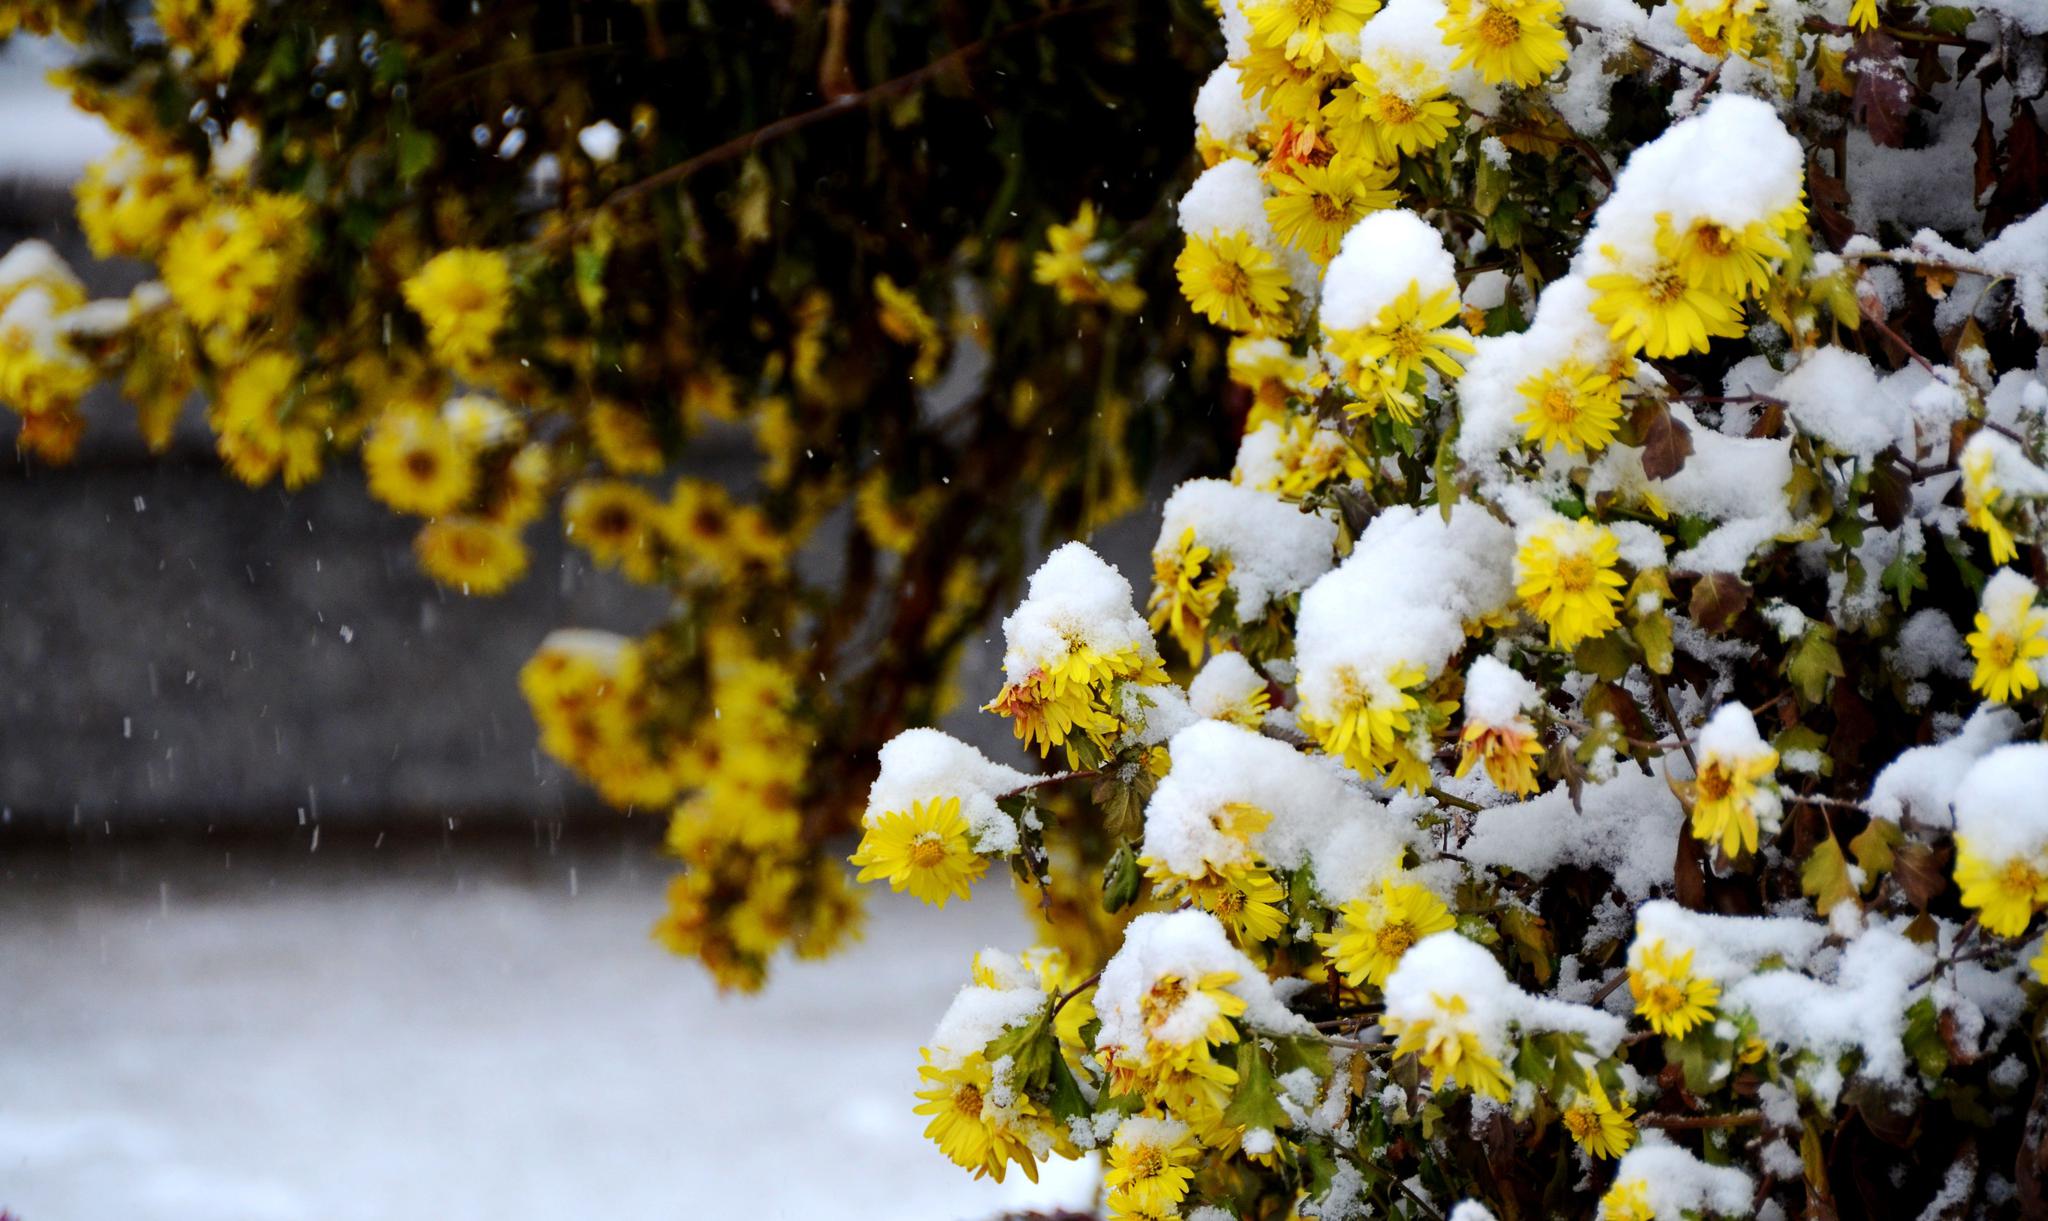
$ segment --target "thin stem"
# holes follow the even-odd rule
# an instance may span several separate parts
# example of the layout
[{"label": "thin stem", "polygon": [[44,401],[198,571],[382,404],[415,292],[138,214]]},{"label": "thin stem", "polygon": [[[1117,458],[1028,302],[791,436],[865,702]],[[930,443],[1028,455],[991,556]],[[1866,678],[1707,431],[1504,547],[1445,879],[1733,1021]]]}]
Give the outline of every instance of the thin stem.
[{"label": "thin stem", "polygon": [[1447,805],[1473,813],[1482,812],[1486,808],[1475,803],[1448,793],[1437,787],[1433,786],[1426,790],[1426,794],[1441,803]]},{"label": "thin stem", "polygon": [[1050,774],[1030,781],[1010,790],[997,794],[998,799],[1019,796],[1036,789],[1075,780],[1092,779],[1101,776],[1101,769],[1083,769]]},{"label": "thin stem", "polygon": [[1869,303],[1859,298],[1859,309],[1863,319],[1894,343],[1924,370],[1931,375],[1935,375],[1935,367],[1923,356],[1902,336],[1877,314]]},{"label": "thin stem", "polygon": [[1596,1007],[1600,1005],[1626,981],[1628,977],[1626,970],[1617,972],[1604,982],[1589,999],[1588,1004]]},{"label": "thin stem", "polygon": [[1056,1018],[1065,1005],[1081,993],[1099,983],[1102,971],[1098,970],[1071,989],[1064,993],[1055,1001],[1048,1018],[1048,1024]]},{"label": "thin stem", "polygon": [[1675,733],[1681,733],[1678,741],[1695,775],[1698,775],[1698,763],[1690,740],[1682,735],[1680,728],[1680,720],[1670,696],[1667,685],[1662,676],[1651,670],[1648,675],[1652,690],[1657,698],[1660,709]]},{"label": "thin stem", "polygon": [[1053,9],[1008,25],[986,37],[949,52],[912,71],[870,87],[832,99],[811,109],[779,119],[619,188],[544,240],[559,241],[586,228],[599,214],[687,178],[702,169],[742,156],[769,142],[822,121],[912,90],[933,78],[982,55],[999,42],[1068,17],[1100,12],[1113,6],[1118,0],[1097,0],[1093,2]]},{"label": "thin stem", "polygon": [[1763,1116],[1759,1110],[1718,1115],[1692,1116],[1673,1116],[1659,1115],[1639,1116],[1634,1121],[1637,1127],[1669,1131],[1680,1130],[1722,1129],[1763,1125]]}]

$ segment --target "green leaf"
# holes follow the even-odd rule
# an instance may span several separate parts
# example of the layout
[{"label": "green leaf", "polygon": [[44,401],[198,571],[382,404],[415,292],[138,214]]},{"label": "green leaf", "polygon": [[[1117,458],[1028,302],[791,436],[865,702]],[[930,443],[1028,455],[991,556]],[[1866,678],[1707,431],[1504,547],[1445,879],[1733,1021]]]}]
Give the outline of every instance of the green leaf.
[{"label": "green leaf", "polygon": [[1064,1122],[1072,1118],[1090,1114],[1090,1107],[1063,1055],[1055,1051],[1050,1064],[1048,1108],[1056,1121]]},{"label": "green leaf", "polygon": [[1826,736],[1804,724],[1796,724],[1779,732],[1772,740],[1772,746],[1782,759],[1793,754],[1815,755],[1819,761],[1819,775],[1825,777],[1832,774],[1833,760],[1827,751],[1827,741]]},{"label": "green leaf", "polygon": [[1932,31],[1941,35],[1957,37],[1965,34],[1974,21],[1973,9],[1957,6],[1939,5],[1930,8],[1923,17]]},{"label": "green leaf", "polygon": [[1931,1081],[1939,1080],[1945,1073],[1949,1062],[1949,1051],[1939,1031],[1939,1013],[1931,996],[1922,996],[1906,1010],[1906,1024],[1902,1039],[1903,1046],[1925,1078]]},{"label": "green leaf", "polygon": [[1634,661],[1621,633],[1610,632],[1602,636],[1582,641],[1574,651],[1573,662],[1578,669],[1589,672],[1609,682],[1617,682],[1626,676]]},{"label": "green leaf", "polygon": [[1138,896],[1141,879],[1135,853],[1127,843],[1120,845],[1104,869],[1102,903],[1104,911],[1114,914],[1132,903]]},{"label": "green leaf", "polygon": [[401,184],[409,187],[413,182],[433,166],[438,156],[438,145],[434,135],[416,128],[407,127],[399,131],[396,141],[396,171]]},{"label": "green leaf", "polygon": [[1798,690],[1803,700],[1809,704],[1819,704],[1825,699],[1829,680],[1843,677],[1845,672],[1839,652],[1834,642],[1834,629],[1826,624],[1812,622],[1783,664],[1783,672]]},{"label": "green leaf", "polygon": [[1883,571],[1880,578],[1882,587],[1892,592],[1897,598],[1902,609],[1910,610],[1912,595],[1917,590],[1928,589],[1928,582],[1923,570],[1921,553],[1902,550]]},{"label": "green leaf", "polygon": [[1007,1056],[1011,1061],[1010,1080],[1018,1091],[1036,1091],[1043,1088],[1050,1076],[1052,1062],[1060,1058],[1050,1020],[1050,1005],[1030,1022],[1010,1027],[988,1043],[983,1055],[992,1063]]},{"label": "green leaf", "polygon": [[1289,1122],[1286,1113],[1279,1103],[1273,1079],[1257,1040],[1248,1036],[1239,1043],[1237,1066],[1239,1081],[1223,1117],[1226,1124],[1253,1129],[1279,1130]]},{"label": "green leaf", "polygon": [[1654,673],[1666,676],[1671,672],[1675,658],[1672,622],[1668,614],[1660,609],[1638,619],[1631,629],[1631,634],[1642,651],[1645,665]]},{"label": "green leaf", "polygon": [[1801,891],[1816,900],[1817,909],[1822,916],[1827,916],[1836,904],[1853,899],[1856,892],[1849,875],[1847,861],[1837,840],[1831,834],[1817,844],[1801,866]]},{"label": "green leaf", "polygon": [[1547,986],[1552,973],[1551,959],[1554,952],[1554,943],[1550,930],[1540,916],[1513,906],[1503,906],[1498,913],[1501,929],[1520,950],[1538,984]]},{"label": "green leaf", "polygon": [[1864,829],[1850,841],[1849,847],[1859,866],[1866,873],[1865,890],[1875,884],[1877,876],[1893,869],[1894,851],[1903,841],[1903,833],[1897,824],[1884,819],[1873,818]]}]

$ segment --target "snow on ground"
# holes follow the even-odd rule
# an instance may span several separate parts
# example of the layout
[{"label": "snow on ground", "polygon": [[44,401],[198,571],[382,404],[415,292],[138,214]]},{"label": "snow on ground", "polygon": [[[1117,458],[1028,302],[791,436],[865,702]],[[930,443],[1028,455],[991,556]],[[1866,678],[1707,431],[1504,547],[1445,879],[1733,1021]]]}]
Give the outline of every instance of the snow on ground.
[{"label": "snow on ground", "polygon": [[697,967],[666,955],[647,939],[666,869],[636,849],[570,868],[535,852],[464,861],[303,856],[289,865],[216,856],[204,868],[129,857],[111,882],[60,858],[34,869],[10,853],[0,897],[0,1207],[24,1221],[296,1221],[722,1217],[981,1218],[1026,1205],[1086,1207],[1095,1187],[1092,1168],[1055,1162],[1037,1187],[1015,1175],[1003,1186],[968,1179],[924,1140],[912,1109],[918,1048],[983,945],[1021,948],[1029,934],[1001,882],[943,913],[875,893],[866,940],[824,964],[787,964],[756,998],[720,997]]},{"label": "snow on ground", "polygon": [[46,72],[67,62],[72,52],[64,43],[49,39],[15,36],[0,53],[0,137],[0,179],[25,180],[65,185],[79,178],[87,164],[114,147],[114,133],[104,122],[73,107],[66,93],[48,83]]}]

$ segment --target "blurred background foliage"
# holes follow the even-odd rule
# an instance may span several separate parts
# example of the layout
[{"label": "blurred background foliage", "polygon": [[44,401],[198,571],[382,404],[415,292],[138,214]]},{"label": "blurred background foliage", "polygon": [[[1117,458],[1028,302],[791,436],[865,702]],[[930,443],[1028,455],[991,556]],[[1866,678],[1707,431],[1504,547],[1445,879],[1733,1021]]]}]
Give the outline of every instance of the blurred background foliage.
[{"label": "blurred background foliage", "polygon": [[657,934],[737,986],[754,986],[777,948],[827,952],[859,917],[828,840],[858,817],[876,745],[947,710],[957,654],[1015,587],[1031,538],[1069,538],[1137,507],[1156,456],[1194,440],[1222,366],[1219,341],[1188,319],[1173,288],[1170,204],[1194,167],[1187,101],[1221,49],[1197,0],[1148,5],[777,0],[743,4],[615,2],[457,4],[158,0],[154,4],[2,1],[0,31],[57,32],[80,47],[62,82],[122,138],[79,188],[79,216],[97,256],[150,263],[157,277],[124,300],[88,302],[62,262],[20,247],[0,274],[0,399],[22,416],[19,444],[32,462],[66,462],[87,423],[81,401],[93,383],[118,382],[154,444],[196,395],[235,478],[296,487],[358,453],[378,499],[421,518],[420,566],[454,591],[483,595],[522,577],[530,531],[561,529],[598,562],[674,596],[667,620],[637,641],[575,631],[549,638],[521,676],[545,746],[617,806],[676,810],[669,845],[686,861]]}]

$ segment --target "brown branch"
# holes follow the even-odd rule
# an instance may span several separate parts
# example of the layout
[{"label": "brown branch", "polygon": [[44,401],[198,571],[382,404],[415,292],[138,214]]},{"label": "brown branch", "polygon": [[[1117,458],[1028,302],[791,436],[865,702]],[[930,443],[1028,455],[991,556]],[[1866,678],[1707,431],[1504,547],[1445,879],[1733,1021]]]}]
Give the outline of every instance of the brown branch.
[{"label": "brown branch", "polygon": [[1098,778],[1101,774],[1100,769],[1082,769],[1051,774],[1032,780],[1005,792],[996,794],[998,800],[1018,796],[1037,789],[1070,781]]},{"label": "brown branch", "polygon": [[1596,1007],[1600,1005],[1623,984],[1627,981],[1628,975],[1625,970],[1617,972],[1602,984],[1589,999],[1588,1004]]},{"label": "brown branch", "polygon": [[1931,375],[1937,375],[1934,365],[1917,351],[1911,344],[1876,313],[1870,303],[1858,297],[1859,310],[1863,319],[1896,345],[1925,371]]},{"label": "brown branch", "polygon": [[1680,720],[1663,677],[1651,670],[1648,674],[1651,688],[1657,699],[1660,710],[1675,733],[1680,735],[1678,741],[1692,769],[1694,776],[1698,775],[1698,763],[1690,740],[1682,734]]},{"label": "brown branch", "polygon": [[1049,1025],[1066,1005],[1083,991],[1095,986],[1099,982],[1102,972],[1098,970],[1071,989],[1061,995],[1055,1002],[1048,1016]]},{"label": "brown branch", "polygon": [[1117,0],[1095,0],[1091,2],[1054,9],[1012,23],[979,40],[956,49],[912,71],[873,86],[828,101],[816,107],[774,121],[615,190],[579,216],[547,235],[543,242],[558,242],[586,228],[599,214],[686,179],[697,171],[747,154],[762,145],[825,120],[910,91],[941,74],[981,56],[998,43],[1067,17],[1096,13],[1113,7]]},{"label": "brown branch", "polygon": [[1657,1115],[1637,1116],[1634,1121],[1637,1127],[1669,1131],[1680,1130],[1720,1129],[1755,1126],[1761,1126],[1764,1118],[1759,1110],[1726,1114],[1697,1116]]}]

